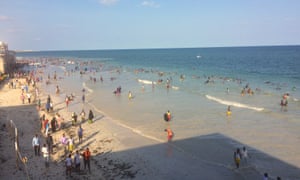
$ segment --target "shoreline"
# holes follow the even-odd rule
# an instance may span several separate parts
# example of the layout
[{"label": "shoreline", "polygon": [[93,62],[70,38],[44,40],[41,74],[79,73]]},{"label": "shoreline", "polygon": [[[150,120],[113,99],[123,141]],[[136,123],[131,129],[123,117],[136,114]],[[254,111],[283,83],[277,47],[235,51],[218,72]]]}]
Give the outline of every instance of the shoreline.
[{"label": "shoreline", "polygon": [[[76,149],[81,150],[88,146],[92,153],[92,159],[91,167],[92,174],[77,175],[80,177],[84,176],[90,179],[127,179],[165,179],[168,177],[172,179],[195,179],[200,177],[204,178],[219,179],[237,179],[241,178],[246,179],[254,179],[261,178],[263,172],[257,170],[254,164],[250,166],[243,166],[237,171],[233,167],[232,153],[237,146],[241,146],[242,144],[220,134],[210,135],[181,140],[176,140],[170,143],[164,142],[157,142],[139,135],[139,133],[123,127],[119,125],[112,119],[104,114],[96,113],[94,108],[96,116],[94,124],[83,123],[82,126],[84,130],[83,144],[79,145]],[[21,90],[17,89],[12,92],[4,86],[4,93],[1,89],[0,98],[7,97],[8,93],[14,94],[10,101],[8,100],[4,107],[14,106],[21,111],[30,112],[33,116],[27,117],[20,113],[14,113],[10,110],[4,110],[9,114],[13,114],[18,119],[25,116],[26,122],[18,120],[16,124],[19,129],[23,132],[22,140],[27,142],[20,145],[24,150],[24,154],[28,159],[28,167],[32,167],[30,173],[33,180],[46,175],[48,179],[60,178],[65,176],[62,154],[62,149],[58,149],[56,153],[52,156],[50,166],[46,173],[42,157],[39,158],[33,157],[33,152],[31,146],[31,141],[34,134],[32,130],[38,131],[38,119],[43,114],[40,111],[37,117],[34,117],[37,110],[34,106],[18,106],[19,94]],[[69,105],[69,112],[65,108],[64,98],[65,89],[59,97],[55,96],[55,84],[51,84],[47,86],[49,91],[42,85],[42,101],[44,104],[47,95],[49,94],[53,97],[54,103],[54,110],[58,110],[64,119],[70,124],[71,111],[80,112],[81,108],[80,98],[77,96],[74,101]],[[76,127],[70,127],[53,133],[56,144],[64,131],[68,135],[73,134],[77,143]],[[187,144],[190,146],[192,141],[199,142],[199,138],[202,144],[195,144],[188,148],[188,152],[181,150],[179,145]],[[26,121],[36,122],[34,127]],[[93,108],[87,102],[85,107]],[[5,170],[2,177],[8,177]],[[72,173],[75,179],[77,177],[76,173]],[[252,163],[259,159],[252,159]],[[37,121],[33,121],[31,118],[37,119]],[[59,80],[63,83],[64,79]],[[19,174],[18,178],[22,179]]]}]

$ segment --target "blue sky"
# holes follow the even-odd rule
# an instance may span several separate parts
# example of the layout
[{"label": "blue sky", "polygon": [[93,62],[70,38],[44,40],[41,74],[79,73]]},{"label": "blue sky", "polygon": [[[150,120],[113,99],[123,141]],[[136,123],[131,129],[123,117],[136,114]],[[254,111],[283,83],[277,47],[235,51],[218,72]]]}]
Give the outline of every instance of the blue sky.
[{"label": "blue sky", "polygon": [[160,48],[197,47],[242,46],[269,45],[300,45],[300,0],[162,0],[62,0],[0,0],[0,40],[8,43],[9,49],[18,50],[66,50],[113,49]]}]

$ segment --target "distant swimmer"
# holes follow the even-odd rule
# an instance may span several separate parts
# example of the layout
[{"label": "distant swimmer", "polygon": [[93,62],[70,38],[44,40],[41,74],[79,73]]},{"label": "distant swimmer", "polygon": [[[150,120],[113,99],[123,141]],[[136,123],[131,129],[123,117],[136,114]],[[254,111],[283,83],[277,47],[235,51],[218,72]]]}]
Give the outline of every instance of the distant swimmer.
[{"label": "distant swimmer", "polygon": [[226,114],[228,115],[226,116],[231,116],[232,112],[231,111],[231,106],[228,106]]},{"label": "distant swimmer", "polygon": [[171,114],[169,110],[164,114],[164,120],[167,122],[171,120]]},{"label": "distant swimmer", "polygon": [[186,78],[185,77],[182,73],[180,76],[180,81],[182,81]]},{"label": "distant swimmer", "polygon": [[167,132],[167,137],[168,141],[171,141],[174,136],[174,135],[173,131],[169,128],[168,128],[163,131]]},{"label": "distant swimmer", "polygon": [[128,93],[128,99],[131,100],[134,98],[134,97],[131,92],[130,90]]}]

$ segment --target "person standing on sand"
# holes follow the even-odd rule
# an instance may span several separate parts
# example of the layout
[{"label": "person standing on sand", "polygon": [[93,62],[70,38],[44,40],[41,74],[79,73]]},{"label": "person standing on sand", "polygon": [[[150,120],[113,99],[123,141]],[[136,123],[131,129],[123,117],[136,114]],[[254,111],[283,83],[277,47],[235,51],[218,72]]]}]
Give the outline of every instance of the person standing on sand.
[{"label": "person standing on sand", "polygon": [[245,162],[246,164],[248,161],[248,152],[245,146],[244,146],[241,152],[242,158]]},{"label": "person standing on sand", "polygon": [[54,116],[50,122],[51,124],[51,129],[53,133],[56,132],[56,126],[57,122],[55,117]]},{"label": "person standing on sand", "polygon": [[67,108],[68,108],[69,102],[69,97],[67,95],[65,99],[66,107]]},{"label": "person standing on sand", "polygon": [[65,154],[67,150],[68,141],[67,136],[66,138],[65,134],[64,132],[60,140],[60,141],[64,148]]},{"label": "person standing on sand", "polygon": [[91,173],[90,168],[90,158],[91,154],[88,147],[87,149],[86,147],[86,149],[83,153],[82,155],[84,160],[84,168],[86,171],[86,166],[88,166],[89,173],[90,171]]},{"label": "person standing on sand", "polygon": [[264,175],[263,180],[268,180],[268,173],[264,173]]},{"label": "person standing on sand", "polygon": [[42,151],[45,162],[45,166],[48,167],[49,165],[49,152],[47,147],[46,144],[44,144],[41,151]]},{"label": "person standing on sand", "polygon": [[79,174],[80,170],[80,155],[78,150],[77,150],[75,155],[74,158],[75,169]]},{"label": "person standing on sand", "polygon": [[80,114],[81,116],[81,124],[85,119],[85,112],[83,108]]},{"label": "person standing on sand", "polygon": [[33,138],[32,143],[33,149],[34,147],[35,156],[40,156],[40,141],[38,137],[38,134],[36,134]]},{"label": "person standing on sand", "polygon": [[74,139],[72,135],[71,135],[69,139],[68,140],[68,149],[70,153],[72,153],[74,149]]},{"label": "person standing on sand", "polygon": [[56,87],[56,95],[59,95],[60,91],[58,84]]},{"label": "person standing on sand", "polygon": [[91,109],[89,112],[88,119],[89,117],[88,122],[91,123],[93,122],[94,115]]},{"label": "person standing on sand", "polygon": [[82,102],[84,105],[85,101],[85,94],[83,94],[82,97]]},{"label": "person standing on sand", "polygon": [[80,125],[77,132],[78,134],[79,143],[82,143],[83,131],[82,127],[80,126],[82,125]]},{"label": "person standing on sand", "polygon": [[239,169],[240,163],[241,158],[239,149],[236,149],[238,150],[234,152],[234,161],[237,169],[238,167]]},{"label": "person standing on sand", "polygon": [[66,175],[69,176],[67,175],[71,176],[72,166],[72,161],[71,154],[69,154],[65,161],[66,169]]},{"label": "person standing on sand", "polygon": [[48,144],[49,153],[53,153],[53,137],[48,133],[46,140],[47,146]]}]

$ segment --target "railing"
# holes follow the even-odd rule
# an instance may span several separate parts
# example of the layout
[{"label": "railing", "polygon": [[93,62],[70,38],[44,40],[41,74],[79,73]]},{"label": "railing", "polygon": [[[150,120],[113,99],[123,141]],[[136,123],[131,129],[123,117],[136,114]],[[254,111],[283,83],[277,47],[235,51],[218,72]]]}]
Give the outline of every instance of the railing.
[{"label": "railing", "polygon": [[14,143],[15,148],[16,160],[16,168],[19,169],[19,166],[20,164],[24,166],[25,172],[28,180],[30,179],[28,171],[27,162],[27,158],[22,156],[22,155],[19,148],[19,141],[18,130],[13,120],[10,120],[9,124],[8,129],[11,139]]}]

